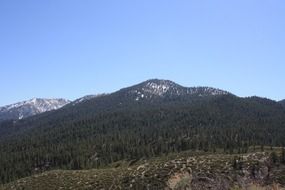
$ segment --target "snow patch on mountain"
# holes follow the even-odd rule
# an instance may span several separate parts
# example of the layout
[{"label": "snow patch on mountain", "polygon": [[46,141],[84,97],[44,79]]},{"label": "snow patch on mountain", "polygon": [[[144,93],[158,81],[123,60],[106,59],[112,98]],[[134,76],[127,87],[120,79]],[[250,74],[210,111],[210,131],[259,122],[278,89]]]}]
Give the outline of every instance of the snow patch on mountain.
[{"label": "snow patch on mountain", "polygon": [[199,97],[207,96],[211,96],[226,95],[231,93],[219,89],[208,87],[192,87],[190,88],[179,85],[171,81],[167,80],[152,79],[142,83],[135,86],[130,89],[129,93],[135,95],[135,101],[138,101],[145,98],[159,97],[168,96],[192,95],[201,96]]},{"label": "snow patch on mountain", "polygon": [[166,83],[161,82],[161,83],[152,82],[148,82],[142,90],[145,92],[160,96],[164,94],[170,89],[171,85],[170,85]]}]

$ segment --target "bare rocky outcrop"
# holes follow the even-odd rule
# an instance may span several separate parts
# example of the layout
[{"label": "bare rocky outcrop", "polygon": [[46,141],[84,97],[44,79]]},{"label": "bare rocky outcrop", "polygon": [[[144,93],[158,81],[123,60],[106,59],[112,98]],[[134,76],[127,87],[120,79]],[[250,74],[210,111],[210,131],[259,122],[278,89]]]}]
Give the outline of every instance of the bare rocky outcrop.
[{"label": "bare rocky outcrop", "polygon": [[174,173],[175,174],[171,175],[167,182],[167,186],[166,190],[181,190],[179,189],[187,190],[191,190],[192,176],[192,172],[191,168],[183,168],[182,171]]}]

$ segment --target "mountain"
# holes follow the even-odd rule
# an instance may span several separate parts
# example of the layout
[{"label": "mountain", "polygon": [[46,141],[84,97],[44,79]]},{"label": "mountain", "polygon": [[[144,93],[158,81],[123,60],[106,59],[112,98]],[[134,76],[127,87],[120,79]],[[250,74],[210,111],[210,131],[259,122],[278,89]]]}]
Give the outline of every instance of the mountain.
[{"label": "mountain", "polygon": [[285,110],[278,102],[259,97],[241,98],[223,90],[209,87],[200,87],[188,88],[167,80],[154,79],[146,81],[136,85],[122,89],[110,94],[88,98],[75,104],[69,104],[57,110],[40,114],[13,122],[9,121],[0,123],[0,166],[0,183],[5,183],[26,176],[54,169],[72,169],[77,170],[82,169],[101,168],[120,162],[160,156],[187,151],[221,152],[226,154],[245,153],[252,147],[279,146],[285,145]]},{"label": "mountain", "polygon": [[4,107],[0,107],[0,121],[7,120],[14,120],[26,118],[34,115],[49,111],[58,109],[71,102],[69,100],[61,99],[45,99],[35,98],[33,99],[5,106]]}]

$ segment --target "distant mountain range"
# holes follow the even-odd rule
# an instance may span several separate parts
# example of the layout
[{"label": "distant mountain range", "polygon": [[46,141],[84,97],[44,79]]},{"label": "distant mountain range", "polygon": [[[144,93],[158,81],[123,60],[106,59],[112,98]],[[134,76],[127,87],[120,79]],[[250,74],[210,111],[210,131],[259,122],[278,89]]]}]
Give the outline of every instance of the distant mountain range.
[{"label": "distant mountain range", "polygon": [[[86,169],[100,167],[122,160],[133,160],[158,156],[189,150],[212,151],[221,150],[225,153],[237,153],[246,152],[250,147],[261,146],[285,146],[285,116],[284,101],[278,102],[269,99],[257,97],[242,98],[223,90],[210,87],[184,87],[171,81],[154,79],[130,87],[124,88],[113,93],[96,96],[87,96],[71,102],[65,100],[59,107],[50,106],[59,109],[16,120],[8,120],[0,122],[0,166],[6,166],[0,169],[0,183],[4,183],[17,178],[27,176],[36,172],[54,169]],[[5,110],[20,107],[23,103],[16,106],[8,106]],[[38,101],[34,100],[27,105],[33,105]],[[19,111],[14,116],[19,119]]]},{"label": "distant mountain range", "polygon": [[[193,96],[210,96],[231,94],[227,92],[219,89],[207,87],[195,87],[189,88],[183,87],[173,82],[168,80],[164,80],[152,79],[129,88],[123,89],[120,91],[125,92],[127,91],[126,95],[132,96],[135,101],[144,100],[150,100],[154,98],[163,97],[173,97],[190,95]],[[15,120],[22,119],[42,113],[49,111],[56,110],[70,103],[70,100],[62,99],[47,99],[35,98],[33,99],[5,106],[0,108],[0,121],[7,120]],[[108,95],[109,94],[99,94],[97,95],[87,95],[74,101],[71,101],[73,106],[75,105],[97,97]]]},{"label": "distant mountain range", "polygon": [[[195,97],[206,97],[222,95],[233,95],[226,91],[220,89],[209,87],[184,87],[173,82],[169,80],[151,79],[131,87],[125,88],[113,94],[121,95],[124,94],[122,97],[128,97],[128,101],[134,100],[139,102],[142,101],[153,101],[156,99],[169,99],[178,97],[182,98],[186,96],[190,96],[195,99]],[[110,94],[99,94],[97,95],[87,95],[83,97],[77,99],[73,101],[61,98],[57,99],[48,99],[36,98],[1,107],[0,108],[0,121],[9,120],[19,120],[49,111],[56,110],[71,103],[74,107],[77,104],[85,102],[89,100],[104,96],[108,96]],[[283,100],[278,102],[285,107],[285,100]]]},{"label": "distant mountain range", "polygon": [[48,111],[59,109],[69,103],[70,103],[70,101],[65,99],[47,99],[35,98],[33,99],[9,105],[2,107],[0,107],[0,121],[2,120],[6,120],[10,119],[14,120],[21,119]]}]

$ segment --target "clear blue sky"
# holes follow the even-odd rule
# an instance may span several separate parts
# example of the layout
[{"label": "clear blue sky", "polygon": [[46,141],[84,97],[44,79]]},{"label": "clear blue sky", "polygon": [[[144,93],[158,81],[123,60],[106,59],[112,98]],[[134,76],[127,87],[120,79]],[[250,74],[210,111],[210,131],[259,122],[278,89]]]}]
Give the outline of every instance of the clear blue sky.
[{"label": "clear blue sky", "polygon": [[114,0],[48,0],[44,1],[32,0],[0,0],[0,106],[35,97],[59,97],[74,99],[85,95],[113,91],[152,78],[170,79],[184,86],[212,86],[227,90],[240,96],[249,96],[256,95],[277,100],[285,98],[285,0],[240,0],[236,1],[222,0],[211,1],[207,0]]}]

